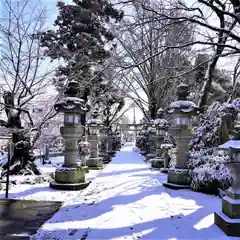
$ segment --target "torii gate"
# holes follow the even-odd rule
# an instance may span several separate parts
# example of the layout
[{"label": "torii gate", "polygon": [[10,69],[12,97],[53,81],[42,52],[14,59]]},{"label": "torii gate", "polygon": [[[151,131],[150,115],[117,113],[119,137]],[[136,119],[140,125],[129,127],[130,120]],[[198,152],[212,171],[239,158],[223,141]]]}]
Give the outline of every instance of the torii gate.
[{"label": "torii gate", "polygon": [[142,129],[143,124],[139,124],[133,123],[131,124],[116,124],[118,129],[119,129],[121,137],[123,137],[121,136],[125,133],[123,132],[130,131],[134,131],[135,133],[135,141],[136,139],[137,132],[141,131]]}]

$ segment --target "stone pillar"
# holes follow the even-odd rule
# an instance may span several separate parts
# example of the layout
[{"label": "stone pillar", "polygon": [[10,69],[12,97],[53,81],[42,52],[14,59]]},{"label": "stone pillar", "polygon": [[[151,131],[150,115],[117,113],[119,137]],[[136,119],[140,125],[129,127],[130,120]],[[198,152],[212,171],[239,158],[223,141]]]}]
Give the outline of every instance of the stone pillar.
[{"label": "stone pillar", "polygon": [[188,89],[188,85],[182,84],[177,87],[177,94],[178,100],[171,103],[168,110],[173,116],[170,130],[170,134],[174,137],[176,144],[177,151],[176,152],[176,164],[175,168],[170,168],[168,171],[168,178],[167,183],[162,184],[166,187],[175,189],[190,188],[190,178],[189,171],[186,164],[187,164],[189,154],[188,153],[189,148],[188,145],[190,141],[192,136],[191,131],[191,117],[196,113],[197,109],[196,105],[192,102],[187,100],[187,97],[189,93]]},{"label": "stone pillar", "polygon": [[187,168],[186,164],[189,156],[189,143],[192,137],[191,129],[187,128],[177,128],[172,131],[171,131],[175,137],[176,145],[176,164],[175,168],[178,169],[185,169]]},{"label": "stone pillar", "polygon": [[232,175],[233,182],[231,187],[227,190],[227,194],[222,199],[222,211],[220,212],[214,213],[214,222],[226,235],[234,237],[240,237],[240,140],[231,140],[219,147],[222,149],[229,151],[231,157],[231,162],[227,163],[226,165],[229,169]]},{"label": "stone pillar", "polygon": [[87,161],[87,166],[92,170],[98,170],[103,168],[103,164],[102,159],[103,158],[99,157],[99,151],[98,146],[99,142],[98,137],[97,135],[89,135],[88,137],[88,141],[90,144],[90,156]]}]

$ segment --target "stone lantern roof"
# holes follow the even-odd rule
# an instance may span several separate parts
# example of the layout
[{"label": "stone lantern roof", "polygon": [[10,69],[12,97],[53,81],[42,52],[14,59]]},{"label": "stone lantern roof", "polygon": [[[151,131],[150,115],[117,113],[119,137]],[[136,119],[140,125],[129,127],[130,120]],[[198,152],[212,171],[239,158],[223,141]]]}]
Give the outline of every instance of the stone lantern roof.
[{"label": "stone lantern roof", "polygon": [[102,123],[103,122],[99,119],[95,118],[91,118],[89,119],[88,119],[86,123],[89,125],[101,125]]},{"label": "stone lantern roof", "polygon": [[85,100],[82,99],[77,97],[77,95],[79,91],[79,85],[77,81],[73,80],[69,82],[64,93],[64,96],[54,105],[54,109],[58,112],[76,112],[85,113],[89,111],[90,110],[90,106],[86,104]]},{"label": "stone lantern roof", "polygon": [[194,102],[187,100],[187,98],[189,95],[189,88],[187,84],[179,84],[177,88],[177,96],[178,100],[171,103],[168,109],[168,113],[180,112],[187,113],[196,113],[196,112],[198,109]]}]

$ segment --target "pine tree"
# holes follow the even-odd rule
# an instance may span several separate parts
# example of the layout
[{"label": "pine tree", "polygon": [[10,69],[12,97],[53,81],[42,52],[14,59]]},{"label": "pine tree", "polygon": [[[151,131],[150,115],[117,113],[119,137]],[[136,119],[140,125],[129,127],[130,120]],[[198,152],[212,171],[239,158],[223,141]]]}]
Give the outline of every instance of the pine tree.
[{"label": "pine tree", "polygon": [[67,81],[73,79],[79,82],[81,90],[80,97],[87,101],[91,89],[98,89],[92,85],[99,84],[99,81],[103,79],[95,76],[94,68],[95,69],[100,67],[110,55],[111,47],[110,50],[106,50],[106,44],[111,45],[109,44],[115,38],[107,24],[113,21],[117,23],[123,18],[123,12],[116,10],[108,0],[73,0],[73,4],[66,4],[60,1],[57,4],[59,14],[55,22],[53,29],[38,33],[35,37],[41,38],[41,46],[46,48],[45,55],[53,59],[62,59],[64,63],[58,68],[54,82],[56,88],[60,91],[62,91]]}]

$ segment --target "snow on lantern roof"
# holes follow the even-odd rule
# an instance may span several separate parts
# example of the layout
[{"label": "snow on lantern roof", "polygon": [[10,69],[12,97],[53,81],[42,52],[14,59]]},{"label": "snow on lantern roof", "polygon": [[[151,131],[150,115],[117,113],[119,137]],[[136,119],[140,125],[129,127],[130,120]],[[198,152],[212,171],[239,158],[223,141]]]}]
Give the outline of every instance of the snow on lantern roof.
[{"label": "snow on lantern roof", "polygon": [[230,140],[225,143],[219,146],[218,148],[222,150],[227,150],[231,148],[234,149],[240,149],[240,140]]},{"label": "snow on lantern roof", "polygon": [[97,124],[98,125],[102,124],[102,121],[99,119],[92,118],[87,120],[87,124]]},{"label": "snow on lantern roof", "polygon": [[65,112],[69,111],[76,112],[81,112],[85,113],[89,111],[90,106],[86,104],[84,100],[76,97],[64,97],[54,105],[54,109],[58,112]]},{"label": "snow on lantern roof", "polygon": [[154,122],[154,124],[160,126],[165,126],[169,124],[169,122],[165,119],[157,118],[159,119],[155,119]]}]

